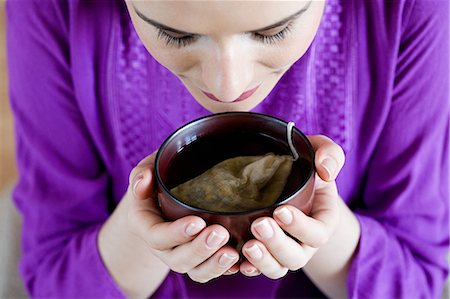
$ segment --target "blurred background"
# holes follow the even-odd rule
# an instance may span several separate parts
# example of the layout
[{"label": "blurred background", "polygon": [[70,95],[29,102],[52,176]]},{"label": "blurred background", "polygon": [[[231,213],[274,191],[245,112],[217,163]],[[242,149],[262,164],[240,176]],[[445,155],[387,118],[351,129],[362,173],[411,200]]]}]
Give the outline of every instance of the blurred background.
[{"label": "blurred background", "polygon": [[15,182],[17,176],[16,171],[14,157],[13,123],[8,101],[7,86],[6,58],[5,43],[5,26],[4,1],[0,1],[1,8],[0,11],[0,44],[2,45],[0,48],[0,135],[1,139],[0,146],[0,190],[3,190]]},{"label": "blurred background", "polygon": [[0,298],[22,298],[26,297],[20,280],[18,274],[17,267],[20,251],[20,218],[12,203],[11,196],[12,189],[17,179],[17,171],[15,166],[14,147],[13,121],[8,99],[8,90],[7,86],[8,82],[6,67],[5,30],[5,0],[0,0]]}]

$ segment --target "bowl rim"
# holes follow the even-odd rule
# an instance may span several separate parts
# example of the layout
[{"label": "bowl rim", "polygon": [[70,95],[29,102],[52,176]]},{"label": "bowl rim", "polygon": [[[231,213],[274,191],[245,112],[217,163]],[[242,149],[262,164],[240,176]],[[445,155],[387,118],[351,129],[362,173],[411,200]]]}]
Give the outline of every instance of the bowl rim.
[{"label": "bowl rim", "polygon": [[258,209],[234,212],[225,212],[213,211],[189,205],[184,202],[173,195],[163,182],[159,170],[159,160],[164,150],[173,139],[183,131],[194,125],[207,120],[219,117],[226,117],[234,115],[248,115],[267,119],[276,123],[287,126],[288,122],[274,116],[262,113],[238,111],[234,112],[224,112],[206,115],[190,121],[177,129],[166,138],[159,148],[155,160],[155,172],[157,181],[158,189],[160,185],[171,200],[189,210],[199,213],[203,213],[215,215],[236,216],[264,212],[262,211],[270,210],[287,203],[306,188],[314,178],[315,170],[315,154],[312,145],[306,135],[295,126],[292,128],[303,140],[306,144],[309,152],[312,157],[310,170],[304,183],[298,188],[281,200],[269,206]]}]

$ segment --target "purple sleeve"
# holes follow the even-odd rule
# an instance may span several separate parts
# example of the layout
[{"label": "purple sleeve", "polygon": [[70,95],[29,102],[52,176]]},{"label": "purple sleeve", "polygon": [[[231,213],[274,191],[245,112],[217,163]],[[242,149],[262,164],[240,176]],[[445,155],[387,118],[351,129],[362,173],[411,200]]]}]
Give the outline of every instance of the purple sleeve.
[{"label": "purple sleeve", "polygon": [[411,2],[412,7],[402,28],[402,34],[396,66],[390,112],[370,163],[364,188],[363,203],[355,211],[361,225],[361,237],[358,250],[350,269],[348,280],[349,296],[353,298],[440,298],[444,281],[448,273],[447,257],[449,246],[449,141],[449,12],[448,1],[424,1]]},{"label": "purple sleeve", "polygon": [[99,229],[108,216],[109,178],[74,98],[70,63],[71,59],[67,41],[69,21],[67,9],[68,2],[43,0],[35,1],[21,1],[7,1],[7,41],[10,93],[10,98],[15,119],[17,146],[17,159],[20,176],[13,197],[23,216],[23,254],[21,264],[21,271],[27,290],[32,297],[73,298],[123,297],[101,260],[97,246],[97,237]]}]

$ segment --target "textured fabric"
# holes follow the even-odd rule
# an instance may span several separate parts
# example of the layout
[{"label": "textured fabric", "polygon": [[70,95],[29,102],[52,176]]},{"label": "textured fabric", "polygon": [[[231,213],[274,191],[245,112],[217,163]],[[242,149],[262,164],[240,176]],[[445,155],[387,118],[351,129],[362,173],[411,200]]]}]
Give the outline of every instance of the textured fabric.
[{"label": "textured fabric", "polygon": [[[20,179],[14,193],[14,199],[23,216],[23,254],[21,270],[28,292],[35,297],[124,297],[102,263],[96,244],[98,230],[126,191],[130,171],[139,160],[155,150],[172,131],[186,122],[208,113],[190,95],[179,80],[150,56],[137,38],[122,1],[95,1],[9,0],[7,4],[8,48],[11,102],[15,117],[18,160]],[[446,255],[449,245],[448,209],[449,194],[448,127],[449,123],[448,58],[449,25],[448,1],[329,0],[318,34],[308,51],[283,77],[267,98],[254,111],[270,114],[296,123],[299,128],[309,134],[326,134],[344,147],[346,154],[346,163],[337,181],[341,196],[355,212],[361,224],[361,239],[348,276],[349,296],[353,298],[439,298],[448,269]],[[277,281],[262,277],[246,278],[241,275],[220,278],[206,284],[193,283],[187,276],[171,272],[152,297],[159,298],[227,298],[324,297],[301,270]]]}]

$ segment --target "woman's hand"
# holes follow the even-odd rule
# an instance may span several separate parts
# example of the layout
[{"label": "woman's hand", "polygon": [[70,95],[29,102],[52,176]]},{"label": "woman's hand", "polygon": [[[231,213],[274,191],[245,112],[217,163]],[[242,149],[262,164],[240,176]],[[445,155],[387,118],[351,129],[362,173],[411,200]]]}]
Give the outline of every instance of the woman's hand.
[{"label": "woman's hand", "polygon": [[236,263],[240,254],[234,249],[225,245],[230,237],[228,231],[220,225],[207,226],[204,220],[196,216],[187,216],[172,222],[166,222],[161,215],[157,201],[154,174],[155,153],[140,162],[131,172],[128,191],[114,212],[102,228],[99,237],[99,247],[101,255],[109,271],[128,296],[133,297],[147,297],[153,293],[166,276],[169,269],[179,273],[186,273],[195,281],[203,283],[222,275],[237,272],[240,267]]},{"label": "woman's hand", "polygon": [[325,245],[331,237],[338,226],[340,215],[339,197],[336,186],[335,179],[346,160],[342,149],[330,139],[324,136],[317,135],[309,137],[316,153],[315,162],[317,170],[312,210],[309,216],[294,207],[287,205],[280,206],[274,211],[273,218],[263,217],[253,221],[251,229],[256,239],[248,241],[243,247],[243,253],[247,260],[240,265],[240,271],[246,276],[255,276],[261,273],[270,278],[275,279],[282,277],[290,270],[294,271],[304,267],[321,246]]}]

